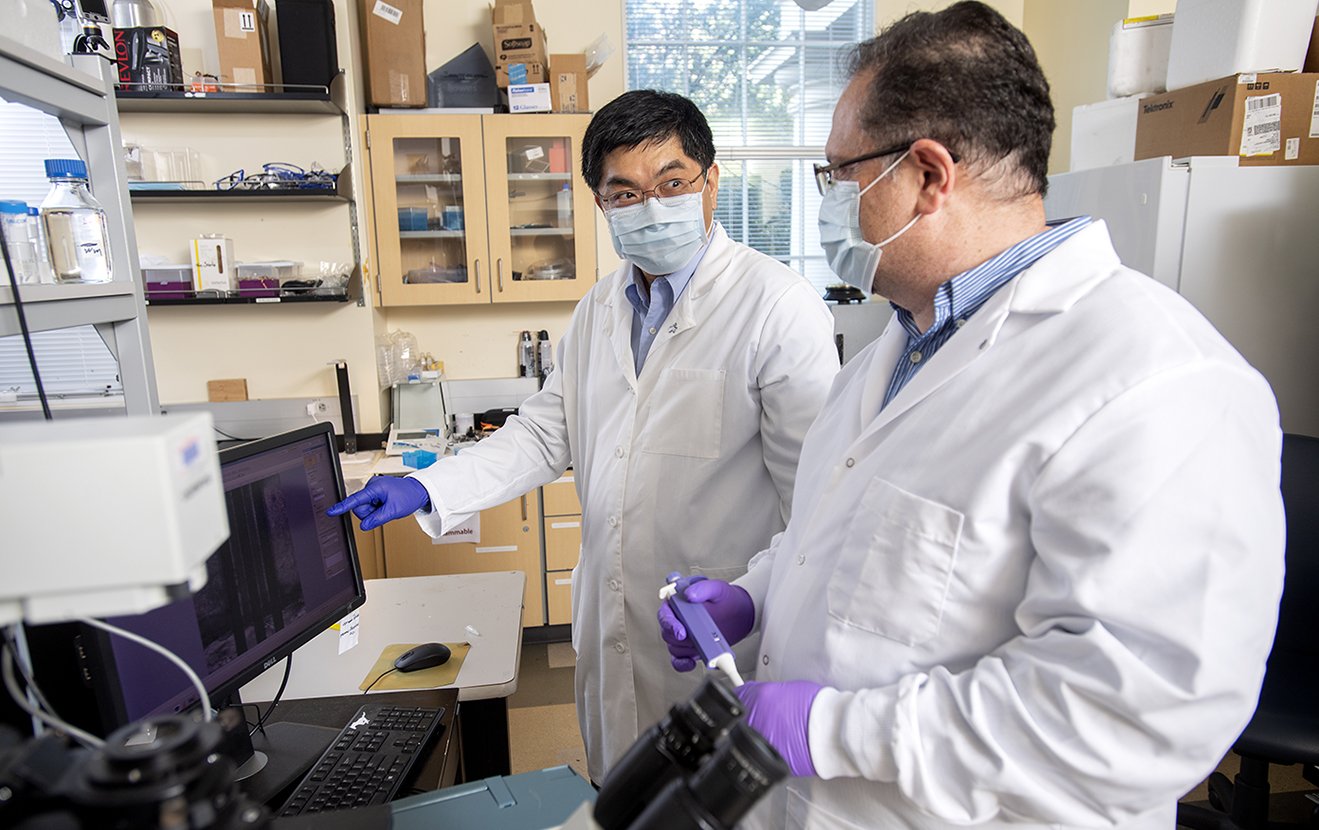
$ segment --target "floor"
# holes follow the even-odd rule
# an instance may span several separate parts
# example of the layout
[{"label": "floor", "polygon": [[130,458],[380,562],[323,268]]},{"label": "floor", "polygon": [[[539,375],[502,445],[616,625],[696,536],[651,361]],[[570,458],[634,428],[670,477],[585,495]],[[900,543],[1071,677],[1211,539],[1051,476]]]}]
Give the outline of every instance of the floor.
[{"label": "floor", "polygon": [[[524,645],[517,692],[508,698],[511,764],[513,774],[564,764],[570,765],[581,775],[586,776],[585,752],[576,718],[573,683],[575,656],[569,643]],[[1316,804],[1305,795],[1315,793],[1317,788],[1301,777],[1301,766],[1283,767],[1273,766],[1270,771],[1270,820],[1304,822]],[[1203,782],[1181,800],[1208,806],[1207,789]],[[1237,756],[1229,754],[1217,768],[1230,779],[1238,772]]]}]

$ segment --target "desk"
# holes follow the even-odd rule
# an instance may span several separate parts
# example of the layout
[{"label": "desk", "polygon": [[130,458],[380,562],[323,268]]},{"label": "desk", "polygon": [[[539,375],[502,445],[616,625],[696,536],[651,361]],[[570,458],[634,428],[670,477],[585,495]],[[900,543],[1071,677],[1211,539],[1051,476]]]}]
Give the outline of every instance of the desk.
[{"label": "desk", "polygon": [[[291,700],[332,696],[362,696],[359,686],[385,647],[394,643],[465,642],[472,644],[453,686],[458,691],[460,732],[465,728],[467,740],[461,741],[465,780],[510,774],[506,698],[516,690],[522,638],[522,601],[527,577],[518,571],[368,580],[366,584],[367,600],[360,610],[359,644],[340,655],[338,651],[339,631],[325,631],[296,651],[284,698]],[[284,669],[279,663],[240,689],[243,702],[270,701],[278,690]],[[477,630],[479,637],[466,632],[466,625]]]}]

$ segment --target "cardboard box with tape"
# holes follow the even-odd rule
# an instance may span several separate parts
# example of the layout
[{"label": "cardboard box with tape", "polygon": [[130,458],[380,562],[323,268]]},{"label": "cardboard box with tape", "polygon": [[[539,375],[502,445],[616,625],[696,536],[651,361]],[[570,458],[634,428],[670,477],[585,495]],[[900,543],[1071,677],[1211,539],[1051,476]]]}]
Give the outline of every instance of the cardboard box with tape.
[{"label": "cardboard box with tape", "polygon": [[427,106],[428,80],[425,64],[422,0],[363,0],[359,5],[361,12],[361,37],[368,104],[379,107],[423,107]]},{"label": "cardboard box with tape", "polygon": [[550,56],[550,76],[552,107],[556,112],[590,112],[587,83],[588,79],[586,57],[582,52],[572,54],[556,54]]},{"label": "cardboard box with tape", "polygon": [[273,83],[268,32],[268,7],[265,0],[258,0],[254,7],[252,0],[212,0],[222,84],[234,84],[238,86],[222,86],[223,91],[254,92],[270,91],[265,86]]},{"label": "cardboard box with tape", "polygon": [[1164,156],[1181,157],[1237,155],[1242,166],[1319,164],[1319,117],[1315,116],[1319,102],[1319,73],[1262,73],[1230,76],[1139,100],[1134,158],[1138,160]]},{"label": "cardboard box with tape", "polygon": [[[497,0],[490,10],[491,14],[495,62],[498,86],[507,87],[511,82],[507,70],[513,64],[525,64],[529,68],[527,83],[541,83],[546,81],[545,72],[549,63],[547,42],[545,32],[536,20],[531,0]],[[533,65],[539,67],[541,80],[537,81],[531,79]]]}]

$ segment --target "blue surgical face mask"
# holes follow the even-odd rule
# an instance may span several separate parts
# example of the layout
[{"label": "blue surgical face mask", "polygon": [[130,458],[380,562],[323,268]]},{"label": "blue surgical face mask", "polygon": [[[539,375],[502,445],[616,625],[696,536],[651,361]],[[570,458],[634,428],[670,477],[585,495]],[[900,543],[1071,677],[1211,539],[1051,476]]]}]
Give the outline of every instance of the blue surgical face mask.
[{"label": "blue surgical face mask", "polygon": [[858,289],[868,296],[872,293],[873,280],[882,254],[882,247],[902,235],[920,218],[920,213],[896,233],[879,243],[869,243],[863,237],[859,221],[861,196],[898,166],[909,154],[905,152],[863,190],[857,181],[836,180],[823,198],[819,214],[820,241],[832,270],[846,283]]},{"label": "blue surgical face mask", "polygon": [[646,199],[643,203],[614,209],[605,213],[614,249],[619,256],[632,262],[645,273],[655,276],[667,275],[679,270],[709,241],[704,215],[702,191],[678,196]]}]

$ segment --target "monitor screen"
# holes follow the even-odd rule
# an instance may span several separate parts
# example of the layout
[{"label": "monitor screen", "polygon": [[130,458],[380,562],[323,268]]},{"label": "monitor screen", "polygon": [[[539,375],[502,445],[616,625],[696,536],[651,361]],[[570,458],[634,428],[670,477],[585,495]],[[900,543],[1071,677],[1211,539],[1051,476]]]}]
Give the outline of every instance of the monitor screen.
[{"label": "monitor screen", "polygon": [[[325,508],[346,497],[331,424],[323,423],[220,451],[220,459],[231,536],[207,561],[207,585],[188,598],[141,615],[111,618],[108,622],[148,638],[183,658],[201,677],[214,706],[363,603],[365,594],[349,516],[328,517]],[[197,691],[179,669],[159,655],[124,638],[97,634],[92,663],[100,676],[102,716],[112,728],[150,715],[180,712],[198,702]]]}]

